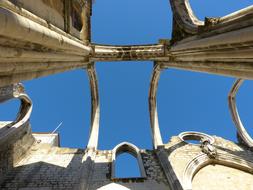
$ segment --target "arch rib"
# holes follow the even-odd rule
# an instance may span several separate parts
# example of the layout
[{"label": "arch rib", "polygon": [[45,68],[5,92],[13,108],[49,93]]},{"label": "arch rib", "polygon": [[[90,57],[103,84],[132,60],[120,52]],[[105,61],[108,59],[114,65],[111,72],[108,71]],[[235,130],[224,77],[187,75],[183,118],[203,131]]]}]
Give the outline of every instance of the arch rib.
[{"label": "arch rib", "polygon": [[[202,32],[207,31],[215,30],[215,34],[217,34],[217,29],[221,32],[230,31],[233,29],[231,28],[237,29],[247,27],[252,25],[252,14],[253,6],[249,6],[245,8],[227,15],[222,17],[214,18],[210,18],[206,17],[204,21],[199,20],[195,15],[190,5],[190,4],[189,0],[170,0],[171,7],[173,12],[173,18],[175,24],[177,24],[172,27],[176,34],[176,32],[185,32],[188,35],[183,35],[182,37],[184,38],[190,34],[190,35],[194,35]],[[177,30],[177,27],[181,28],[179,29],[181,30]]]},{"label": "arch rib", "polygon": [[180,28],[184,30],[188,33],[192,34],[196,34],[198,31],[198,26],[203,26],[204,24],[204,22],[200,21],[194,14],[190,5],[189,0],[170,0],[171,6],[173,13],[174,19],[177,23]]},{"label": "arch rib", "polygon": [[155,149],[159,146],[162,146],[163,144],[159,126],[158,116],[157,109],[157,102],[156,98],[158,85],[159,80],[161,71],[161,68],[159,64],[156,64],[153,70],[152,76],[150,84],[149,97],[149,105],[150,119],[152,135],[153,145]]},{"label": "arch rib", "polygon": [[10,129],[8,132],[1,135],[1,139],[5,138],[6,137],[16,129],[21,127],[26,123],[29,121],[32,110],[32,102],[28,95],[26,94],[23,85],[20,83],[16,83],[18,84],[14,84],[0,88],[0,103],[2,103],[14,98],[20,99],[21,103],[19,111],[15,120],[15,121],[12,122],[8,124],[8,126]]},{"label": "arch rib", "polygon": [[87,71],[89,79],[90,84],[91,102],[91,119],[90,134],[88,143],[87,148],[90,148],[97,149],[98,143],[99,128],[100,110],[99,99],[98,86],[98,82],[96,73],[94,65],[90,65],[89,67],[88,65]]},{"label": "arch rib", "polygon": [[247,146],[252,148],[253,146],[253,140],[248,133],[243,124],[240,118],[236,104],[236,95],[240,87],[244,81],[243,79],[237,79],[233,85],[231,91],[229,92],[228,99],[229,107],[232,118],[235,125],[237,129],[239,137],[240,137]]},{"label": "arch rib", "polygon": [[192,181],[196,173],[201,169],[208,165],[213,164],[223,165],[229,167],[252,173],[253,163],[250,161],[243,159],[242,158],[235,155],[219,152],[216,158],[215,159],[211,159],[205,154],[201,154],[197,156],[192,160],[188,163],[184,171],[183,178],[183,186],[184,190],[192,190]]}]

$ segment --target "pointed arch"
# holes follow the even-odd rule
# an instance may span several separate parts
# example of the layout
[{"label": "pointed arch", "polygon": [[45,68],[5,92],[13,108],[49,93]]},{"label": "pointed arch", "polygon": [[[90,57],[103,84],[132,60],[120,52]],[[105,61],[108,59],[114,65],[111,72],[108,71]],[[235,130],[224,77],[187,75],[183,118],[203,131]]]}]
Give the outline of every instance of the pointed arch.
[{"label": "pointed arch", "polygon": [[197,156],[192,160],[189,162],[184,171],[183,177],[183,181],[182,181],[184,189],[191,190],[192,190],[192,182],[194,177],[198,172],[199,171],[206,166],[213,164],[221,165],[236,169],[247,172],[252,174],[253,162],[244,159],[238,156],[230,154],[219,152],[218,151],[217,157],[214,159],[210,159],[210,157],[204,153],[201,154]]},{"label": "pointed arch", "polygon": [[157,109],[157,92],[160,76],[162,69],[160,65],[156,63],[152,73],[150,85],[149,94],[149,106],[150,118],[150,122],[152,137],[153,145],[154,149],[157,149],[158,146],[162,146],[163,145],[163,141],[161,135],[159,124],[158,114]]},{"label": "pointed arch", "polygon": [[252,148],[253,146],[253,139],[245,128],[240,118],[236,103],[236,95],[241,85],[243,84],[244,80],[242,79],[237,79],[233,85],[229,93],[228,98],[229,108],[232,119],[237,129],[239,140],[241,140],[250,148]]},{"label": "pointed arch", "polygon": [[96,151],[98,144],[99,130],[100,112],[99,94],[98,87],[98,81],[96,72],[94,64],[87,66],[87,71],[90,83],[91,102],[91,123],[90,130],[89,139],[88,143],[87,148],[95,149]]},{"label": "pointed arch", "polygon": [[146,174],[143,163],[139,148],[131,143],[127,142],[123,142],[115,146],[115,147],[112,151],[112,161],[111,174],[111,178],[115,178],[115,168],[116,160],[117,156],[123,153],[128,153],[135,157],[137,160],[140,172],[141,177],[144,178],[146,177]]}]

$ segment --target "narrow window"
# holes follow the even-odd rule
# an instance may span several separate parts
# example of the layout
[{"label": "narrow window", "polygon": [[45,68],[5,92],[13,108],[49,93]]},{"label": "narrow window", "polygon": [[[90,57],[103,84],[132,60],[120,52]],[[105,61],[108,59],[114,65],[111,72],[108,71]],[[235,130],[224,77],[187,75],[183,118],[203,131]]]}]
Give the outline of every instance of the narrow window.
[{"label": "narrow window", "polygon": [[81,31],[82,27],[81,14],[80,14],[82,10],[81,11],[80,5],[77,4],[77,3],[73,3],[71,8],[72,8],[71,12],[72,26],[79,31]]},{"label": "narrow window", "polygon": [[142,177],[140,171],[137,159],[135,157],[128,153],[123,153],[119,155],[118,155],[116,159],[115,176],[115,178],[131,178]]},{"label": "narrow window", "polygon": [[115,147],[113,150],[112,159],[111,177],[112,179],[116,178],[118,179],[125,178],[144,178],[146,177],[146,173],[144,168],[140,151],[136,146],[130,143],[124,142]]}]

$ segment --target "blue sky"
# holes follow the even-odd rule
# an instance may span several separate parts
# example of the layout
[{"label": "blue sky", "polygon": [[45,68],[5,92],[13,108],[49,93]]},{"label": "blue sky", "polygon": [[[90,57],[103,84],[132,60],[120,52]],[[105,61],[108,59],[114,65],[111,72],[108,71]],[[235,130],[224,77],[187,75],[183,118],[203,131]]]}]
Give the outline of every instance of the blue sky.
[{"label": "blue sky", "polygon": [[[235,140],[235,128],[230,117],[227,102],[227,95],[235,79],[226,77],[176,70],[172,69],[163,71],[158,88],[158,110],[163,141],[166,143],[172,135],[176,135],[184,131],[194,130],[220,136],[228,139]],[[99,89],[101,105],[101,113],[99,143],[99,149],[111,149],[121,141],[129,141],[141,148],[152,149],[148,107],[148,93],[153,64],[152,62],[97,62],[96,67],[99,80]],[[59,130],[62,146],[83,148],[87,145],[90,120],[90,95],[87,75],[84,70],[77,70],[26,82],[24,83],[27,91],[34,103],[34,107],[31,119],[33,131],[38,132],[52,132],[60,122],[64,122]],[[138,44],[157,43],[159,39],[164,38],[170,39],[172,23],[171,12],[168,0],[96,0],[93,7],[92,26],[92,41],[97,43],[110,44]],[[222,16],[252,4],[251,0],[190,0],[191,4],[196,15],[202,20],[205,16],[216,17]],[[253,86],[252,82],[247,81],[241,88],[238,97],[238,105],[243,120],[247,128],[253,136],[251,111],[252,106]],[[3,120],[8,120],[13,118],[18,109],[18,101],[11,101],[0,106],[0,115]]]}]

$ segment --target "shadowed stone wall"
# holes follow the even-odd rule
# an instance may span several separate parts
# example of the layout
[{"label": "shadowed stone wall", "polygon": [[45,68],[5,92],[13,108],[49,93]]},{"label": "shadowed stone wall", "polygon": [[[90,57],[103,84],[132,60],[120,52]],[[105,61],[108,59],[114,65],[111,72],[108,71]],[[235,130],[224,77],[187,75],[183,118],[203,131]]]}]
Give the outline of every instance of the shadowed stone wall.
[{"label": "shadowed stone wall", "polygon": [[94,152],[94,157],[88,157],[85,150],[54,147],[48,144],[35,144],[31,149],[29,154],[11,169],[8,172],[1,185],[0,184],[1,189],[25,189],[29,190],[36,189],[87,189],[91,190],[100,189],[110,189],[114,188],[121,189],[152,189],[163,190],[168,189],[168,185],[166,179],[153,151],[142,151],[142,156],[147,176],[146,178],[133,178],[111,179],[111,151],[98,151]]},{"label": "shadowed stone wall", "polygon": [[0,130],[0,182],[2,182],[6,174],[13,169],[13,167],[20,162],[20,160],[29,154],[29,150],[31,146],[32,146],[34,142],[34,138],[32,136],[31,131],[30,124],[25,124],[19,128],[15,129],[9,128],[8,125],[1,123],[2,124]]},{"label": "shadowed stone wall", "polygon": [[[211,189],[223,190],[225,186],[229,189],[235,189],[240,183],[244,190],[252,190],[252,184],[253,153],[245,147],[223,139],[219,137],[213,137],[215,140],[214,146],[217,153],[216,157],[208,157],[202,149],[201,144],[190,144],[181,140],[179,137],[172,137],[170,142],[157,150],[140,150],[146,177],[126,178],[112,178],[112,150],[88,150],[65,148],[61,148],[50,144],[34,142],[34,138],[31,135],[29,124],[17,133],[16,140],[12,136],[12,140],[8,142],[8,146],[1,144],[1,180],[0,189],[47,190],[55,189],[70,190],[80,189],[91,190],[123,189],[130,190],[147,190],[190,189],[195,189],[199,190],[208,188]],[[238,182],[237,186],[232,182]],[[6,149],[2,148],[6,146]]]}]

